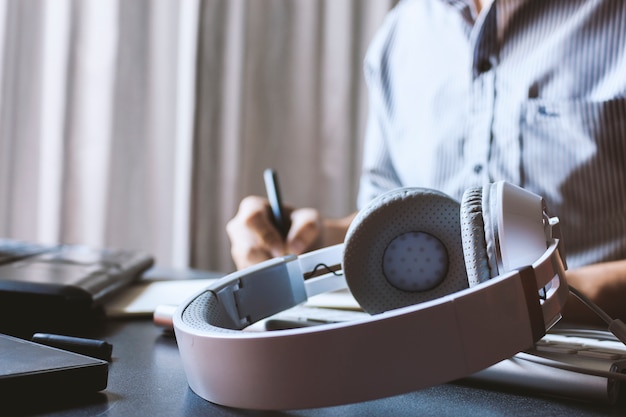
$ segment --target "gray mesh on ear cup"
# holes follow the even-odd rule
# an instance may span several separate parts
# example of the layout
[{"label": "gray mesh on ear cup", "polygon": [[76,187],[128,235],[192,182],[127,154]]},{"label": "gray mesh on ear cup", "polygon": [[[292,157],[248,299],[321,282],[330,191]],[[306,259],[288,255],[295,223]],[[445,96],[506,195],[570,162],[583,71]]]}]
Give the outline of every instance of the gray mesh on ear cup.
[{"label": "gray mesh on ear cup", "polygon": [[[359,213],[351,225],[346,236],[344,252],[344,271],[348,285],[352,293],[364,310],[373,314],[434,299],[463,289],[468,287],[467,275],[463,256],[459,216],[459,203],[450,197],[437,191],[418,188],[403,188],[384,194],[373,201]],[[430,290],[418,292],[410,292],[399,290],[388,282],[383,273],[383,257],[386,249],[392,240],[402,234],[416,231],[428,233],[437,238],[443,243],[448,253],[449,263],[447,273],[442,283]]]},{"label": "gray mesh on ear cup", "polygon": [[489,196],[488,189],[485,190],[481,187],[475,187],[466,190],[462,198],[460,213],[461,228],[465,261],[468,275],[468,279],[470,286],[476,285],[498,275],[497,265],[495,263],[494,249],[490,231],[491,227],[491,214],[489,210]]}]

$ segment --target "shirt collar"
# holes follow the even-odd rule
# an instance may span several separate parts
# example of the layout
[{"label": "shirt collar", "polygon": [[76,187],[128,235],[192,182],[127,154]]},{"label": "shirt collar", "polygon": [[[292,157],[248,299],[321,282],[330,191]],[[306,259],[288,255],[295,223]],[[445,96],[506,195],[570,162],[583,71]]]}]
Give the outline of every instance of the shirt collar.
[{"label": "shirt collar", "polygon": [[468,23],[473,24],[476,19],[478,14],[476,9],[474,0],[438,0],[445,4],[447,4],[454,8],[458,10]]}]

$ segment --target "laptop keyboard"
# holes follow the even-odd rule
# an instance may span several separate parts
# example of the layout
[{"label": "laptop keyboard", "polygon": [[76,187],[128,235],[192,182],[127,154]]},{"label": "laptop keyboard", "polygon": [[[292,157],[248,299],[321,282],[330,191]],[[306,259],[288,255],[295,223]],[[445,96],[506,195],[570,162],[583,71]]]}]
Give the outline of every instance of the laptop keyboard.
[{"label": "laptop keyboard", "polygon": [[31,284],[44,285],[78,287],[90,294],[95,301],[138,279],[141,273],[149,268],[154,262],[152,256],[139,251],[108,248],[95,248],[84,245],[66,244],[58,244],[50,245],[0,238],[0,283],[4,292],[22,288],[32,288]]},{"label": "laptop keyboard", "polygon": [[16,261],[52,250],[52,247],[44,245],[14,240],[0,238],[0,264],[3,264]]}]

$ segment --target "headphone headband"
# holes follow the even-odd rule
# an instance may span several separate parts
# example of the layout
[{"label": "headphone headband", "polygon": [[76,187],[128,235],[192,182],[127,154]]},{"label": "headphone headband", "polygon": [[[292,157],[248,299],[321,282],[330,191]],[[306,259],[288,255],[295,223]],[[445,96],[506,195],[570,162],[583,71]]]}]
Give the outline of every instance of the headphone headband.
[{"label": "headphone headband", "polygon": [[[222,405],[259,409],[282,409],[319,407],[368,400],[411,391],[464,377],[532,346],[559,317],[567,296],[563,267],[556,239],[541,258],[531,267],[511,272],[470,288],[441,298],[383,313],[359,321],[272,332],[246,332],[230,330],[219,311],[228,310],[219,292],[243,282],[260,281],[242,300],[266,299],[268,292],[264,284],[281,287],[273,276],[277,271],[282,282],[294,282],[289,276],[289,265],[296,265],[293,259],[272,260],[250,272],[232,274],[213,284],[179,309],[174,319],[177,341],[190,387],[203,398]],[[298,303],[293,293],[302,294],[298,289],[273,298],[284,309]],[[538,289],[550,286],[545,300],[540,300]]]},{"label": "headphone headband", "polygon": [[[499,266],[509,267],[508,271],[465,289],[415,304],[407,305],[354,321],[294,329],[265,332],[242,331],[247,326],[304,302],[311,296],[347,287],[346,280],[331,273],[318,276],[317,270],[332,270],[342,264],[344,245],[338,245],[297,257],[291,256],[270,260],[231,274],[217,281],[181,305],[174,315],[174,330],[189,386],[204,399],[227,406],[256,409],[292,409],[330,406],[374,399],[408,392],[468,376],[532,346],[557,321],[568,294],[564,263],[559,250],[559,240],[551,233],[558,220],[546,221],[543,199],[512,185],[497,183],[484,187],[482,195],[489,207],[489,220],[496,228]],[[411,195],[406,201],[411,209],[415,197]],[[518,236],[530,244],[512,241]]]}]

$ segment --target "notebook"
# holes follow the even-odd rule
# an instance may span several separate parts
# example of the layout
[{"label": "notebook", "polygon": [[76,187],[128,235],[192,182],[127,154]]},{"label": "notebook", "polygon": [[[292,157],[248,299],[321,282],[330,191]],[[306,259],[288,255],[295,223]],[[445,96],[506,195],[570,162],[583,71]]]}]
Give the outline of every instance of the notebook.
[{"label": "notebook", "polygon": [[62,395],[73,396],[104,390],[107,386],[108,372],[108,363],[105,361],[0,334],[0,397],[5,407],[7,401],[14,399],[24,403],[24,398],[32,398],[35,402],[40,400],[42,396],[58,396]]},{"label": "notebook", "polygon": [[0,239],[0,332],[16,335],[30,336],[35,331],[56,331],[70,329],[88,324],[97,316],[105,300],[141,277],[142,273],[153,265],[154,261],[153,257],[143,252],[123,249],[95,248],[82,245],[50,245],[7,239]]}]

